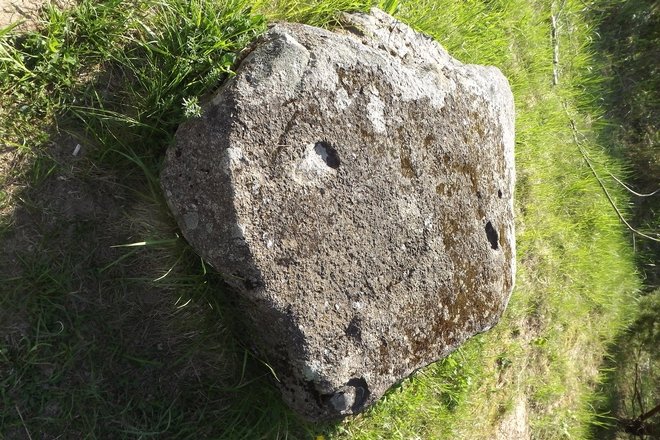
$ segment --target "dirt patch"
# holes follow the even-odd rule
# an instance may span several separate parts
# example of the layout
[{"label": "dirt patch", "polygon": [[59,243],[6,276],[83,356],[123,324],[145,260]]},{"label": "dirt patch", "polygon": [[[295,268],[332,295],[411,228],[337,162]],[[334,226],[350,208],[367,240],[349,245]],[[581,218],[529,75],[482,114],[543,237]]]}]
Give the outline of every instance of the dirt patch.
[{"label": "dirt patch", "polygon": [[495,440],[529,440],[530,436],[527,406],[525,397],[521,396],[516,402],[511,412],[508,413],[501,421],[496,433]]},{"label": "dirt patch", "polygon": [[16,166],[16,151],[8,147],[3,148],[0,144],[0,218],[7,215],[11,212],[11,205],[10,200],[18,185],[11,177]]},{"label": "dirt patch", "polygon": [[23,22],[19,25],[19,29],[27,29],[32,28],[36,19],[45,6],[49,4],[62,8],[67,6],[73,4],[73,0],[0,0],[0,28],[18,22]]}]

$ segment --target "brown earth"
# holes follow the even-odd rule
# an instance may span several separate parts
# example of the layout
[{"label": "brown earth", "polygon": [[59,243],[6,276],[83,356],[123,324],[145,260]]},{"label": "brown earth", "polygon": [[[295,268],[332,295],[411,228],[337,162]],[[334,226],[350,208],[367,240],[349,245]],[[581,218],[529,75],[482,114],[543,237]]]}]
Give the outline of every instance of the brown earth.
[{"label": "brown earth", "polygon": [[528,417],[528,412],[526,400],[524,396],[522,396],[516,401],[513,409],[500,423],[500,425],[497,430],[495,440],[530,440],[530,435]]},{"label": "brown earth", "polygon": [[0,0],[0,27],[4,27],[17,22],[23,22],[18,26],[25,29],[30,28],[44,6],[50,3],[59,7],[63,7],[72,3],[72,0]]}]

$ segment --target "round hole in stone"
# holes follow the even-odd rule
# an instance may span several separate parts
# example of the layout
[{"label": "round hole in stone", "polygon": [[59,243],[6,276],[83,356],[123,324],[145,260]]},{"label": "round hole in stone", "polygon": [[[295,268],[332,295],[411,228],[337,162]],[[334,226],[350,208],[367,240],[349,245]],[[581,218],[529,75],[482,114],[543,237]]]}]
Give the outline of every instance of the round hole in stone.
[{"label": "round hole in stone", "polygon": [[362,410],[370,395],[370,391],[366,380],[362,377],[358,378],[353,378],[348,381],[347,385],[355,388],[355,399],[351,409],[354,413]]},{"label": "round hole in stone", "polygon": [[325,162],[327,166],[331,168],[336,169],[340,166],[340,161],[338,153],[336,149],[329,143],[325,141],[318,141],[315,145],[314,150],[321,158]]},{"label": "round hole in stone", "polygon": [[489,220],[486,224],[485,229],[486,235],[489,242],[493,250],[497,250],[499,246],[498,241],[499,237],[497,232],[490,221]]},{"label": "round hole in stone", "polygon": [[500,190],[498,190],[497,194],[499,199],[501,199],[503,195],[502,191]]},{"label": "round hole in stone", "polygon": [[361,341],[362,336],[361,334],[360,321],[358,318],[354,317],[350,322],[348,326],[345,331],[346,335],[356,340]]}]

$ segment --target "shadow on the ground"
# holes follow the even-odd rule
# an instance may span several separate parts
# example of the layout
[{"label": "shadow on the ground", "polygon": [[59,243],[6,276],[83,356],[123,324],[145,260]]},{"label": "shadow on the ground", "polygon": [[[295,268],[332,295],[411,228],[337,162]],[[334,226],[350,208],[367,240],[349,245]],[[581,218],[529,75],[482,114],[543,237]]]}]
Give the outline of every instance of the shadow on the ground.
[{"label": "shadow on the ground", "polygon": [[[625,180],[640,194],[650,194],[657,190],[660,179],[660,133],[658,125],[660,121],[660,62],[660,6],[654,0],[635,0],[624,2],[605,2],[591,7],[595,20],[600,22],[597,34],[600,38],[594,42],[594,48],[603,66],[603,82],[595,92],[604,97],[602,103],[609,123],[601,133],[601,144],[608,146],[612,154],[624,160],[629,165],[629,173]],[[652,435],[632,434],[625,422],[637,419],[658,404],[658,377],[657,368],[660,361],[657,348],[660,341],[660,334],[657,330],[657,315],[660,293],[660,272],[657,267],[660,256],[660,243],[632,235],[637,266],[644,284],[642,293],[637,303],[638,311],[629,329],[621,334],[610,349],[612,355],[604,360],[605,372],[600,389],[603,399],[596,404],[596,410],[603,415],[601,424],[592,427],[593,438],[605,439],[634,438],[656,438]],[[634,228],[656,237],[660,226],[660,193],[644,197],[630,193],[631,205],[624,213]],[[640,426],[653,427],[656,431],[660,430],[660,418],[656,415],[645,420],[638,420]]]},{"label": "shadow on the ground", "polygon": [[[226,306],[232,295],[211,268],[204,266],[182,240],[176,238],[176,229],[159,205],[135,191],[146,184],[138,178],[101,170],[79,169],[77,162],[86,160],[71,154],[79,143],[67,135],[48,144],[48,152],[58,159],[48,177],[15,193],[16,204],[3,234],[0,267],[0,324],[2,335],[2,382],[4,403],[11,403],[0,417],[4,438],[22,438],[27,431],[38,438],[75,437],[119,438],[151,433],[159,438],[222,438],[274,438],[299,424],[282,403],[266,369],[235,341],[226,325],[231,308]],[[157,238],[142,235],[156,223],[161,233],[169,226],[170,233]],[[133,247],[112,247],[151,239],[162,239],[162,243]]]},{"label": "shadow on the ground", "polygon": [[[150,133],[131,132],[123,142],[135,156],[105,148],[104,141],[90,134],[108,131],[110,138],[122,130],[121,121],[114,127],[99,125],[92,130],[69,113],[59,116],[49,128],[43,145],[29,145],[33,153],[26,171],[4,183],[13,188],[12,209],[3,213],[0,222],[0,408],[0,436],[7,439],[40,438],[309,438],[316,429],[298,420],[283,404],[268,369],[239,344],[231,331],[240,318],[222,278],[196,256],[180,235],[148,170],[155,172],[172,133],[161,133],[161,146],[151,150],[142,148],[140,137]],[[82,83],[72,100],[84,104],[90,89],[112,94],[112,83],[105,74]],[[22,157],[5,147],[4,162]]]}]

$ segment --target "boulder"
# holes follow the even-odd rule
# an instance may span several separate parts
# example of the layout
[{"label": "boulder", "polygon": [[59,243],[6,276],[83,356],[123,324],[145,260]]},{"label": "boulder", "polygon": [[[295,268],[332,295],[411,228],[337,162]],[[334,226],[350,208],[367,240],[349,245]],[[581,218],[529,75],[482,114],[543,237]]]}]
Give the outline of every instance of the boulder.
[{"label": "boulder", "polygon": [[508,82],[497,68],[463,64],[453,58],[437,43],[375,8],[370,14],[345,14],[343,28],[334,32],[299,24],[277,23],[252,45],[233,76],[204,107],[203,115],[182,124],[167,155],[161,177],[165,195],[186,239],[206,261],[223,274],[242,302],[241,312],[257,354],[273,369],[285,401],[308,420],[326,420],[360,412],[383,395],[387,389],[421,367],[442,358],[472,336],[490,328],[498,321],[508,302],[515,276],[513,205],[514,179],[514,105]]}]

